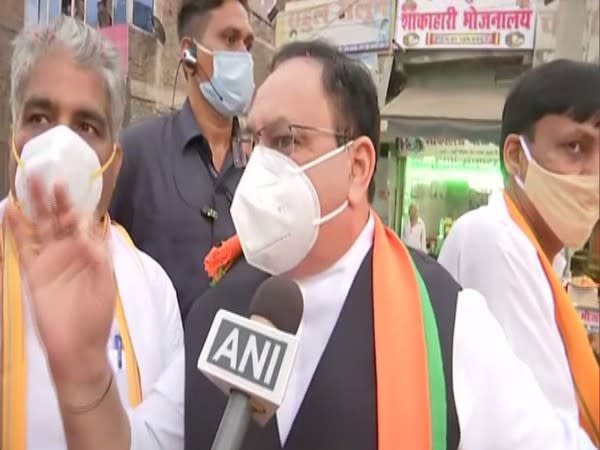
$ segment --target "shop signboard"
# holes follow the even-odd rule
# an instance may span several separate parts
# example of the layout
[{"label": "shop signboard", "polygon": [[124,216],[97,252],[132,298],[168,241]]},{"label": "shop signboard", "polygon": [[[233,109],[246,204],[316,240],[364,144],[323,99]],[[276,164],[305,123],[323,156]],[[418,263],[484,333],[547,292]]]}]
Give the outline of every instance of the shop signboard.
[{"label": "shop signboard", "polygon": [[594,333],[600,333],[600,310],[591,308],[576,308],[589,334]]},{"label": "shop signboard", "polygon": [[536,18],[536,0],[398,0],[396,20],[395,42],[404,49],[490,49],[529,50],[533,49]]},{"label": "shop signboard", "polygon": [[111,41],[117,48],[119,55],[121,67],[125,75],[128,71],[129,51],[129,28],[127,24],[117,24],[112,26],[99,28],[99,32],[107,39]]},{"label": "shop signboard", "polygon": [[442,163],[468,165],[499,165],[499,148],[495,143],[473,142],[468,140],[456,139],[420,138],[408,139],[403,139],[400,144],[411,158],[434,162],[437,164]]},{"label": "shop signboard", "polygon": [[[556,0],[546,5],[544,0],[537,0],[537,18],[535,38],[534,60],[533,61],[534,66],[548,62],[554,59],[556,50],[559,6],[560,1],[564,1],[569,2],[569,0]],[[586,16],[587,18],[582,40],[581,55],[574,55],[577,59],[598,64],[600,61],[600,2],[597,0],[586,0]]]},{"label": "shop signboard", "polygon": [[335,45],[345,52],[366,52],[384,50],[390,47],[391,41],[395,0],[299,0],[286,3],[285,11],[277,15],[276,34],[276,46],[281,46],[291,41],[321,39],[326,40]]}]

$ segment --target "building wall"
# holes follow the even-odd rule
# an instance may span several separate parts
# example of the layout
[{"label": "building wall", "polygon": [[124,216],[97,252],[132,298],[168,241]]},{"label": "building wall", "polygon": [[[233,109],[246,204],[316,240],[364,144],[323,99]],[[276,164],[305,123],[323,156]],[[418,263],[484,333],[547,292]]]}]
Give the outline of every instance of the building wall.
[{"label": "building wall", "polygon": [[9,159],[9,147],[11,118],[9,102],[10,72],[11,43],[17,32],[21,29],[24,19],[24,4],[23,0],[0,0],[0,195],[4,195],[8,190],[7,164]]}]

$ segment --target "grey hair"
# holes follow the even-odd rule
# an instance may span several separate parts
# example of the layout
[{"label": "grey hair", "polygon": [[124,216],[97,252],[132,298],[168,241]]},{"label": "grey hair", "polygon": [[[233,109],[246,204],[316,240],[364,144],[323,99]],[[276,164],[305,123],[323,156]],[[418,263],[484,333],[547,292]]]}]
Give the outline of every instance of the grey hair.
[{"label": "grey hair", "polygon": [[63,48],[71,52],[78,65],[96,71],[104,81],[109,99],[112,138],[116,139],[123,123],[125,110],[126,94],[124,78],[120,65],[118,52],[112,43],[106,39],[95,29],[72,17],[62,16],[46,25],[24,29],[17,36],[13,42],[13,51],[11,65],[11,77],[10,100],[13,124],[16,124],[17,117],[23,100],[23,90],[31,73],[42,58],[52,50],[59,48]]}]

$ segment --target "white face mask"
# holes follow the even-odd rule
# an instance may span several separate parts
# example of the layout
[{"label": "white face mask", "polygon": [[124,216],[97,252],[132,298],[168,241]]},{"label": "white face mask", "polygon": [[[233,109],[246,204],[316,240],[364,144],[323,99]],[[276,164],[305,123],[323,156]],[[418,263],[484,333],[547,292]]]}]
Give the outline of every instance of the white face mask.
[{"label": "white face mask", "polygon": [[39,177],[46,192],[51,195],[57,182],[61,182],[65,186],[68,197],[75,211],[82,216],[91,216],[95,211],[101,198],[103,183],[102,174],[109,166],[114,158],[115,149],[104,166],[101,166],[96,152],[76,133],[67,126],[59,125],[29,140],[24,146],[20,156],[17,153],[13,142],[13,153],[18,165],[15,180],[15,194],[25,213],[29,218],[33,218],[32,204],[27,179],[34,174]]},{"label": "white face mask", "polygon": [[318,235],[319,226],[340,214],[348,205],[347,199],[335,210],[322,217],[318,195],[305,171],[345,151],[353,142],[349,142],[302,166],[298,166],[294,161],[277,151],[260,145],[254,148],[234,196],[231,208],[232,219],[241,243],[244,256],[249,264],[272,275],[278,275],[292,270],[305,258],[314,245]]}]

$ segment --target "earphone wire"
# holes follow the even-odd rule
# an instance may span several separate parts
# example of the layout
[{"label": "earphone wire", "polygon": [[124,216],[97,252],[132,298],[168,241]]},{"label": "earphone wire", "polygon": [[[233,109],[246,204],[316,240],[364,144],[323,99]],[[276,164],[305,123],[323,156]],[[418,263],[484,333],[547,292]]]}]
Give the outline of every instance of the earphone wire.
[{"label": "earphone wire", "polygon": [[174,83],[172,91],[172,94],[171,111],[175,111],[175,107],[174,105],[177,86],[178,81],[178,77],[184,60],[180,59],[178,64],[177,66]]}]

